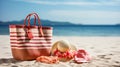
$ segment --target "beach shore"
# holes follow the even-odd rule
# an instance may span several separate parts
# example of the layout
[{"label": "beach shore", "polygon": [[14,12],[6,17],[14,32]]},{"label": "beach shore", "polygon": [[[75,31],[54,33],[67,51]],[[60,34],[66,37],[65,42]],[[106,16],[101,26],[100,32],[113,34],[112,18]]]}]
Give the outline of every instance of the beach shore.
[{"label": "beach shore", "polygon": [[61,62],[58,64],[47,64],[34,61],[36,60],[32,61],[18,61],[12,58],[11,50],[10,45],[10,40],[9,35],[0,35],[0,67],[120,67],[120,37],[91,37],[93,36],[89,37],[73,36],[54,36],[53,39],[53,44],[55,41],[62,40],[67,40],[74,45],[79,49],[84,49],[92,56],[92,60],[88,63],[77,64],[73,62]]}]

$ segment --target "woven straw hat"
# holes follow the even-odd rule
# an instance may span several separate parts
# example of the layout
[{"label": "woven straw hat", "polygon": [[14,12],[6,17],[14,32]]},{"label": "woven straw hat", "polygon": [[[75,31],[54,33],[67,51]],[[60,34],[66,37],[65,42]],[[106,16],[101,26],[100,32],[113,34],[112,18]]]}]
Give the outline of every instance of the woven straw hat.
[{"label": "woven straw hat", "polygon": [[62,40],[55,42],[52,47],[51,52],[51,53],[55,52],[53,51],[57,49],[62,52],[66,52],[68,50],[75,50],[76,52],[77,48],[73,45],[68,42],[70,41],[65,40]]},{"label": "woven straw hat", "polygon": [[[61,40],[56,42],[55,42],[52,47],[51,51],[51,55],[53,55],[55,50],[57,49],[61,52],[65,52],[71,50],[77,51],[77,48],[73,45],[68,42],[70,41],[65,40]],[[69,60],[71,59],[62,58],[61,59],[65,61]]]}]

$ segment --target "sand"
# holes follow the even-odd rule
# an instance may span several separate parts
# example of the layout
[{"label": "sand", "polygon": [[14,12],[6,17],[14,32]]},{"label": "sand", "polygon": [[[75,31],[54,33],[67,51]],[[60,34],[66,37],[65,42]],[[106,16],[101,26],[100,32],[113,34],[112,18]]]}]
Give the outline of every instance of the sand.
[{"label": "sand", "polygon": [[47,64],[34,61],[36,60],[30,61],[20,61],[13,59],[11,52],[10,43],[9,36],[7,35],[0,35],[0,67],[120,67],[120,37],[88,37],[72,36],[54,36],[53,39],[53,44],[55,41],[62,40],[68,40],[79,49],[84,49],[92,56],[92,60],[91,61],[87,63],[77,64],[72,61],[68,62],[61,62],[57,64]]}]

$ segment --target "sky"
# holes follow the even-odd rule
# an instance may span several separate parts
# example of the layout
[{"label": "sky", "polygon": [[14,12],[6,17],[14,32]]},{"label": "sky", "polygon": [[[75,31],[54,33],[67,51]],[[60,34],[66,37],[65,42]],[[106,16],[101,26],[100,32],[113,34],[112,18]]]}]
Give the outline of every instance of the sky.
[{"label": "sky", "polygon": [[109,25],[113,24],[117,24],[120,23],[120,0],[0,0],[0,21],[19,21],[25,18],[29,13],[36,12],[40,17],[42,19],[54,21],[69,22],[77,24],[90,24],[94,25],[98,24],[104,25],[109,24]]}]

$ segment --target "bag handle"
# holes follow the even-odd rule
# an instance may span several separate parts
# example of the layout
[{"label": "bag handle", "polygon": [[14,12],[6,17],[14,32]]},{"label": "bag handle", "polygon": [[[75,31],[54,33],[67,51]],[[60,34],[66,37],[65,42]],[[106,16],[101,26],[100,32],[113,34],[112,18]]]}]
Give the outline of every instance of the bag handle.
[{"label": "bag handle", "polygon": [[34,37],[33,36],[30,30],[30,18],[33,14],[34,18],[34,27],[36,24],[36,17],[38,21],[38,25],[40,25],[38,27],[40,28],[38,28],[41,34],[41,36],[45,36],[43,34],[42,25],[41,25],[39,16],[35,13],[30,13],[32,14],[28,14],[24,21],[24,25],[26,26],[26,20],[28,20],[28,27],[27,32],[28,36],[30,39]]},{"label": "bag handle", "polygon": [[30,13],[32,14],[28,14],[24,21],[24,25],[26,26],[26,20],[28,20],[28,26],[30,26],[30,18],[33,14],[35,19],[34,20],[34,25],[36,25],[36,18],[37,18],[39,26],[41,26],[40,20],[39,16],[35,13]]},{"label": "bag handle", "polygon": [[[36,16],[34,14],[34,27],[36,24]],[[30,26],[30,15],[28,18],[28,26]],[[26,23],[23,24],[26,25]]]}]

